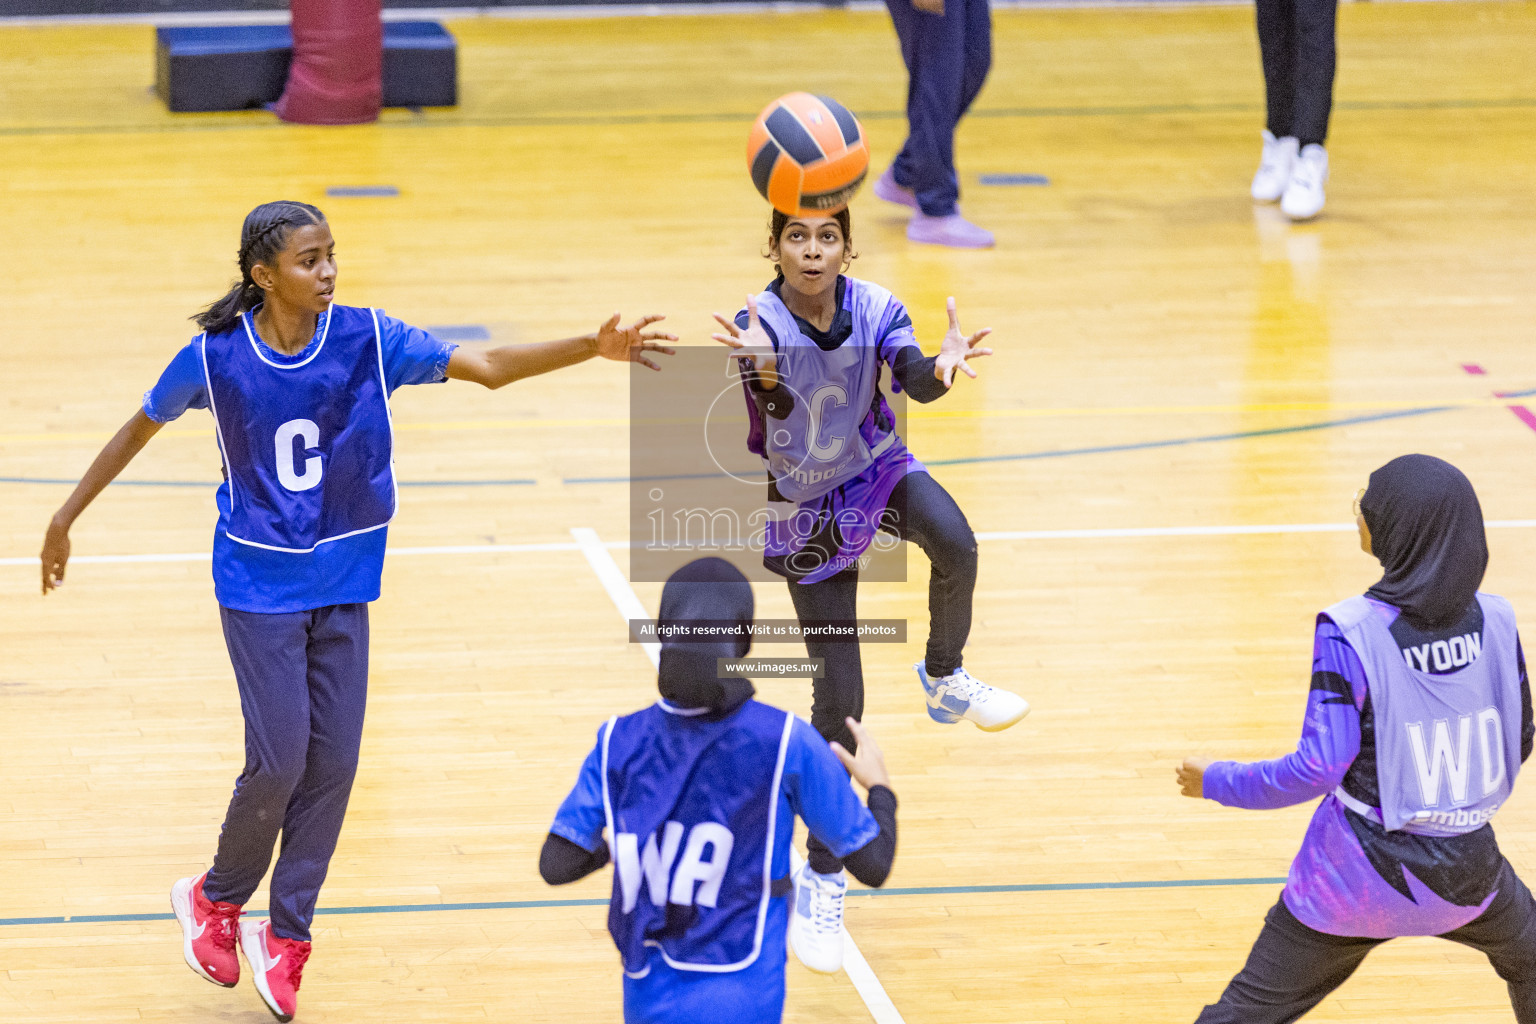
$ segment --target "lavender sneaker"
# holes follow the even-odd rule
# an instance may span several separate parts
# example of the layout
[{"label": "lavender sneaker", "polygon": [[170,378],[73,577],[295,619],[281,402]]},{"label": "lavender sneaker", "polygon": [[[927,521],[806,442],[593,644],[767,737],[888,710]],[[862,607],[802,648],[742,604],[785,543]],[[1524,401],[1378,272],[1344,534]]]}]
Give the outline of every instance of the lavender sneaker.
[{"label": "lavender sneaker", "polygon": [[880,199],[916,210],[920,209],[914,191],[898,184],[894,176],[894,166],[886,170],[873,186],[874,193]]},{"label": "lavender sneaker", "polygon": [[919,210],[913,214],[907,229],[907,239],[917,242],[959,248],[988,248],[994,246],[995,240],[992,233],[969,222],[958,213],[940,217],[928,216]]}]

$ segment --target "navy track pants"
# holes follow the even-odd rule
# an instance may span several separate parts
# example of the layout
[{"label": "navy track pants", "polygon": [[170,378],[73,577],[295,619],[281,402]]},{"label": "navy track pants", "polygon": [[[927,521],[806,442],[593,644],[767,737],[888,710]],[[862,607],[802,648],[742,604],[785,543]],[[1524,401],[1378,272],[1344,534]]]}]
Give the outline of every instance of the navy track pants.
[{"label": "navy track pants", "polygon": [[208,899],[244,904],[257,889],[269,866],[280,830],[283,838],[272,877],[270,914],[275,935],[308,942],[317,897],[338,839],[357,765],[366,702],[369,640],[368,605],[347,604],[294,613],[262,614],[220,608],[227,646],[233,664],[245,722],[246,765],[237,780],[204,891]]}]

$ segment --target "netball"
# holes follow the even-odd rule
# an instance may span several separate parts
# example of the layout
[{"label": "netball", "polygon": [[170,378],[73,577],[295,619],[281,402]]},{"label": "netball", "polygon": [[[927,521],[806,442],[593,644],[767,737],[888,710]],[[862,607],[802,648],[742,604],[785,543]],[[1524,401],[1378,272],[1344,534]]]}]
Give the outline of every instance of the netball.
[{"label": "netball", "polygon": [[797,91],[774,100],[757,117],[749,135],[747,162],[755,187],[776,209],[790,216],[824,215],[844,209],[865,178],[870,158],[862,127],[850,111],[833,99]]}]

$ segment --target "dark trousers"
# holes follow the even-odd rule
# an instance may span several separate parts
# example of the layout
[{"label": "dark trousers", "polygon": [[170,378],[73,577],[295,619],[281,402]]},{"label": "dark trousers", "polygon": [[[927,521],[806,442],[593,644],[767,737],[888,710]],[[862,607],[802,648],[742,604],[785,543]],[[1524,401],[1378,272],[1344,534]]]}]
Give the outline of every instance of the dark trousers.
[{"label": "dark trousers", "polygon": [[886,0],[900,43],[903,60],[910,74],[907,104],[909,135],[894,163],[894,173],[898,184],[914,190],[923,213],[941,217],[955,213],[959,190],[954,164],[954,134],[958,123],[981,89],[991,65],[991,21],[988,0],[946,0],[943,16],[918,11],[909,0]]},{"label": "dark trousers", "polygon": [[[930,627],[925,665],[930,676],[949,674],[961,665],[962,650],[970,632],[978,560],[976,540],[965,516],[948,492],[925,471],[907,474],[897,484],[887,505],[886,532],[918,545],[931,561],[929,596]],[[857,747],[844,719],[862,720],[864,693],[860,647],[857,641],[806,640],[808,655],[825,660],[824,677],[813,681],[812,724],[825,739],[837,741],[852,752]],[[858,568],[852,568],[814,584],[788,584],[799,622],[853,620],[857,615]],[[841,862],[813,835],[807,844],[811,869],[828,874],[841,869]]]},{"label": "dark trousers", "polygon": [[1325,142],[1331,109],[1336,60],[1335,26],[1338,0],[1256,0],[1256,15],[1267,98],[1267,128],[1276,137],[1295,136],[1301,146]]},{"label": "dark trousers", "polygon": [[283,837],[271,883],[271,918],[274,934],[307,942],[316,901],[337,842],[357,765],[366,699],[369,642],[368,605],[350,604],[288,614],[258,614],[220,608],[227,646],[232,660],[245,721],[246,764],[236,783],[204,891],[209,899],[244,904],[257,889],[268,868],[280,829]]},{"label": "dark trousers", "polygon": [[[1271,909],[1243,969],[1235,976],[1217,1004],[1205,1007],[1196,1024],[1287,1024],[1298,1019],[1340,986],[1383,939],[1340,937],[1316,931],[1298,921],[1281,900]],[[1508,986],[1517,1024],[1536,1024],[1536,900],[1506,860],[1501,869],[1497,895],[1484,913],[1470,924],[1440,936],[1483,952]]]}]

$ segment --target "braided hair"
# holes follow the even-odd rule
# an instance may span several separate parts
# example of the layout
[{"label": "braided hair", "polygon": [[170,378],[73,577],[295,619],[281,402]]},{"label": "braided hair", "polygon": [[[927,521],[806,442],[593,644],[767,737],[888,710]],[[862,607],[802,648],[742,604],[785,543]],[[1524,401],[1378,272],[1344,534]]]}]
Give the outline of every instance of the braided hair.
[{"label": "braided hair", "polygon": [[238,261],[242,279],[224,296],[191,318],[206,332],[216,334],[231,329],[244,311],[253,308],[262,301],[262,292],[251,276],[251,268],[258,263],[274,267],[293,229],[312,224],[324,224],[326,219],[319,209],[311,205],[295,201],[277,201],[263,204],[252,210],[245,218],[242,229]]}]

